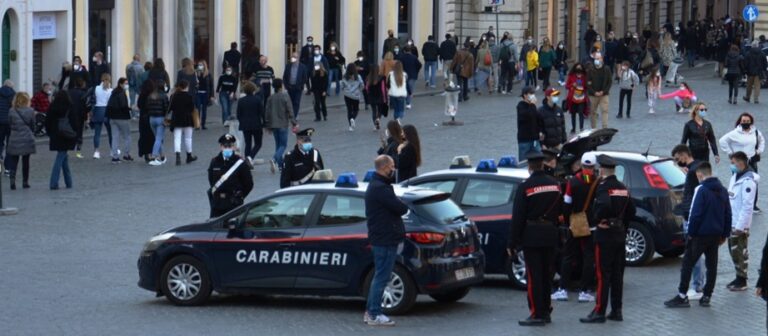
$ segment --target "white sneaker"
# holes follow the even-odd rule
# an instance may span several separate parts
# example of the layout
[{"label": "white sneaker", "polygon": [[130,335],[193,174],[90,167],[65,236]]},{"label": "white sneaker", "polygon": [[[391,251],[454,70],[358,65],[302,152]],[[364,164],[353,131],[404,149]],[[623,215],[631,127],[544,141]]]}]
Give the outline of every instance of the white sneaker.
[{"label": "white sneaker", "polygon": [[379,315],[375,317],[377,318],[372,319],[367,322],[366,321],[367,325],[372,326],[394,326],[395,322],[390,319],[386,316],[382,314]]},{"label": "white sneaker", "polygon": [[93,155],[93,159],[99,159],[101,158],[100,153],[99,151],[95,151]]},{"label": "white sneaker", "polygon": [[506,95],[507,93],[508,92],[504,90],[502,91],[501,92],[502,95]]},{"label": "white sneaker", "polygon": [[680,107],[677,112],[678,113],[684,113],[684,108],[682,107]]},{"label": "white sneaker", "polygon": [[541,90],[540,86],[538,84],[535,88],[535,91],[537,91]]},{"label": "white sneaker", "polygon": [[578,302],[582,303],[589,302],[594,302],[595,300],[594,296],[587,292],[583,292],[583,291],[579,293],[579,297]]},{"label": "white sneaker", "polygon": [[412,105],[411,104],[407,104],[406,107],[406,109],[411,109],[412,107]]},{"label": "white sneaker", "polygon": [[562,289],[559,289],[551,295],[551,299],[557,301],[568,301],[568,294],[566,290],[561,288]]},{"label": "white sneaker", "polygon": [[372,319],[368,312],[366,311],[364,314],[363,318],[363,322],[366,324],[373,320]]},{"label": "white sneaker", "polygon": [[651,108],[649,111],[649,114],[655,114],[655,110]]},{"label": "white sneaker", "polygon": [[152,166],[159,166],[163,164],[163,162],[157,159],[153,159],[155,160],[150,161],[148,164]]},{"label": "white sneaker", "polygon": [[356,126],[356,124],[355,119],[349,119],[351,131],[352,129],[353,131]]},{"label": "white sneaker", "polygon": [[272,159],[270,161],[270,172],[273,174],[275,174],[277,170],[277,166],[276,162]]},{"label": "white sneaker", "polygon": [[351,125],[348,129],[348,131],[353,132],[354,130],[354,129]]},{"label": "white sneaker", "polygon": [[80,151],[77,151],[75,155],[76,157],[76,158],[80,159],[84,158],[84,157]]}]

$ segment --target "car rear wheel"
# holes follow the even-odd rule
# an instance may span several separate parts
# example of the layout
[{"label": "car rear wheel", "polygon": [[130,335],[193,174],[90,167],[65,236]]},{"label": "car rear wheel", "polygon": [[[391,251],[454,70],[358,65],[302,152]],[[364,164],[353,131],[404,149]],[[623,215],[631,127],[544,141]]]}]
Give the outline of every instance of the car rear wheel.
[{"label": "car rear wheel", "polygon": [[662,252],[659,252],[659,254],[666,258],[676,258],[680,256],[685,252],[685,247],[683,246],[679,246],[681,247],[676,247],[670,250]]},{"label": "car rear wheel", "polygon": [[520,289],[527,289],[527,276],[523,253],[522,251],[518,251],[515,256],[513,256],[508,264],[509,264],[507,272],[508,277],[512,282],[514,287]]},{"label": "car rear wheel", "polygon": [[652,236],[648,228],[641,224],[635,222],[631,222],[626,234],[625,249],[626,252],[625,257],[626,264],[629,266],[641,266],[650,262],[655,252],[655,244]]},{"label": "car rear wheel", "polygon": [[439,302],[456,302],[464,298],[470,291],[470,287],[462,287],[454,290],[439,293],[431,294],[430,297]]},{"label": "car rear wheel", "polygon": [[[411,309],[415,303],[418,294],[416,286],[405,268],[399,265],[395,265],[394,269],[386,286],[382,296],[382,309],[384,314],[391,315],[402,315]],[[366,285],[364,295],[367,299],[375,270],[371,270],[368,274],[365,281]]]},{"label": "car rear wheel", "polygon": [[210,279],[207,270],[202,262],[195,258],[187,255],[184,255],[175,257],[166,263],[161,274],[161,290],[168,300],[177,305],[188,306],[198,305],[204,303],[210,296],[212,289]]}]

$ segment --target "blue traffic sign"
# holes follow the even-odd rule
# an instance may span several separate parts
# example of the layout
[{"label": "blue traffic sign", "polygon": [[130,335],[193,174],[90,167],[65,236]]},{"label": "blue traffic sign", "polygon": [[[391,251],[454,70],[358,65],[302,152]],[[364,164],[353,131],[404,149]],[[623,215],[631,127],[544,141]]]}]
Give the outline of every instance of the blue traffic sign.
[{"label": "blue traffic sign", "polygon": [[757,19],[759,15],[759,11],[757,6],[751,4],[744,7],[743,12],[743,18],[748,22],[755,22]]}]

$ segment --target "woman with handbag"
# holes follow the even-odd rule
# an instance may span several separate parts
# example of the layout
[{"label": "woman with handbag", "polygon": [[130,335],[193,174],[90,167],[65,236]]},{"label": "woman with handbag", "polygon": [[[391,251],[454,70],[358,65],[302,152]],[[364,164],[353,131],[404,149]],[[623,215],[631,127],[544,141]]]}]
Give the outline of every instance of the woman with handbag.
[{"label": "woman with handbag", "polygon": [[171,121],[170,125],[173,131],[174,137],[174,148],[177,166],[181,164],[181,149],[182,135],[187,152],[186,159],[187,165],[198,158],[192,154],[192,139],[194,126],[193,113],[195,108],[193,97],[188,93],[189,83],[185,80],[181,80],[176,86],[170,101],[169,112],[171,116]]},{"label": "woman with handbag", "polygon": [[122,77],[118,80],[117,86],[112,92],[107,105],[107,110],[106,114],[110,121],[112,132],[114,137],[111,146],[111,163],[116,164],[121,162],[120,154],[122,154],[122,160],[130,162],[134,159],[130,156],[131,142],[131,137],[130,122],[131,116],[127,93],[129,89],[129,85],[126,78]]},{"label": "woman with handbag", "polygon": [[75,149],[77,138],[77,134],[73,127],[77,122],[75,116],[70,113],[71,109],[71,102],[67,91],[61,90],[56,93],[54,100],[50,106],[46,121],[46,130],[50,139],[49,144],[49,150],[58,152],[53,164],[49,187],[52,190],[59,190],[59,178],[63,172],[66,188],[72,188],[73,185],[71,173],[68,163],[68,152]]},{"label": "woman with handbag", "polygon": [[29,188],[29,163],[30,155],[36,153],[34,133],[35,121],[35,112],[30,106],[30,96],[25,92],[18,92],[14,97],[12,107],[9,111],[9,120],[10,132],[6,149],[7,158],[8,156],[6,167],[9,172],[10,180],[10,190],[16,190],[16,175],[18,165],[20,158],[22,162],[23,188]]}]

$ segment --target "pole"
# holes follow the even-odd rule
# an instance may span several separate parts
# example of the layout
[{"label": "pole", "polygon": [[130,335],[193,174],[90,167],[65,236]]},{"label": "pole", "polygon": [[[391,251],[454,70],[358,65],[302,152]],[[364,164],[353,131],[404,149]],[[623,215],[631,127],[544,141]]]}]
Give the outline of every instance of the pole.
[{"label": "pole", "polygon": [[461,25],[460,24],[458,39],[456,39],[460,42],[456,44],[462,45],[461,44],[461,40],[463,36],[463,24],[464,26],[463,17],[463,7],[464,1],[462,0],[460,0],[459,3],[460,8],[459,9],[460,17],[459,21]]},{"label": "pole", "polygon": [[495,23],[496,31],[496,35],[497,41],[500,40],[499,29],[499,6],[498,3],[495,7],[495,15],[496,25]]}]

